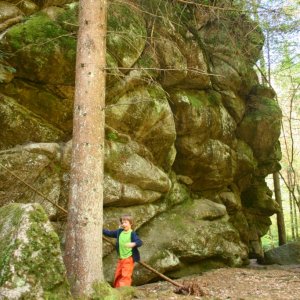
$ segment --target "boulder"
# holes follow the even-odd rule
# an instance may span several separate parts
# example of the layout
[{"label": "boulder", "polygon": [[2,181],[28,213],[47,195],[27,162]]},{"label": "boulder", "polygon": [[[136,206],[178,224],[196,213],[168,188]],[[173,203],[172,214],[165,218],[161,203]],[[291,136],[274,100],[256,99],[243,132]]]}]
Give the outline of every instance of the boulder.
[{"label": "boulder", "polygon": [[292,242],[275,248],[267,251],[264,254],[264,258],[262,261],[263,264],[276,264],[283,265],[300,264],[300,242],[295,241],[297,242]]},{"label": "boulder", "polygon": [[21,204],[13,203],[0,208],[0,291],[1,299],[8,299],[12,300],[23,299],[68,299],[70,296],[69,286],[66,279],[66,272],[62,258],[59,240],[50,223],[45,212],[39,204]]}]

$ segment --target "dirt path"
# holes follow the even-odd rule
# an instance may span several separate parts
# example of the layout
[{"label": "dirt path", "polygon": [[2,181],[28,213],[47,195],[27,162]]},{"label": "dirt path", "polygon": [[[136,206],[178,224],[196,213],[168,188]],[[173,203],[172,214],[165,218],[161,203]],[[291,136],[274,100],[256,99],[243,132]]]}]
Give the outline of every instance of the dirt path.
[{"label": "dirt path", "polygon": [[188,296],[178,295],[174,293],[174,289],[172,285],[165,282],[161,282],[145,285],[137,288],[137,299],[144,300],[144,299],[175,300],[193,299],[210,300],[253,300],[257,299],[272,300],[300,300],[300,265],[286,266],[280,266],[276,265],[270,266],[259,266],[252,262],[248,268],[226,268],[210,271],[198,276],[191,276],[177,281],[181,282],[184,280],[197,282],[202,288],[206,295],[202,297]]}]

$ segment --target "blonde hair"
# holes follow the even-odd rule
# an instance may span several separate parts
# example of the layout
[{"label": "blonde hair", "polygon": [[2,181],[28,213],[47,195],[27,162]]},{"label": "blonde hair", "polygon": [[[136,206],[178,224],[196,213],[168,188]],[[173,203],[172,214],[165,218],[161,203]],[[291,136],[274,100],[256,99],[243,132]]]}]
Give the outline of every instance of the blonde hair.
[{"label": "blonde hair", "polygon": [[128,214],[125,214],[121,216],[119,220],[120,220],[120,222],[121,224],[123,220],[125,220],[129,221],[129,222],[131,225],[132,228],[134,225],[133,217],[132,216]]}]

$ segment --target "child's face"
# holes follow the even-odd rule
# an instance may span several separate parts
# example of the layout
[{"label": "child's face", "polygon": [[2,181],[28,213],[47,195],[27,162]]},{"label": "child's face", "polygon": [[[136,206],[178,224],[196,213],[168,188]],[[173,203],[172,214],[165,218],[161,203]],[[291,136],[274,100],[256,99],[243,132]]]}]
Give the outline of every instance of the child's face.
[{"label": "child's face", "polygon": [[131,229],[131,225],[129,221],[128,220],[124,220],[124,218],[121,223],[122,228],[126,231],[130,230]]}]

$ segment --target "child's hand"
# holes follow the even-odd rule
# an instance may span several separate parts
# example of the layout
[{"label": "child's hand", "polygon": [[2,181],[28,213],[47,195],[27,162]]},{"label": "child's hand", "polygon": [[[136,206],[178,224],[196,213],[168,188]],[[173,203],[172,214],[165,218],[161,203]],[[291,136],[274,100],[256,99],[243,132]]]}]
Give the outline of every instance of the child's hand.
[{"label": "child's hand", "polygon": [[132,242],[128,243],[125,245],[127,248],[132,248],[136,246],[136,243]]}]

